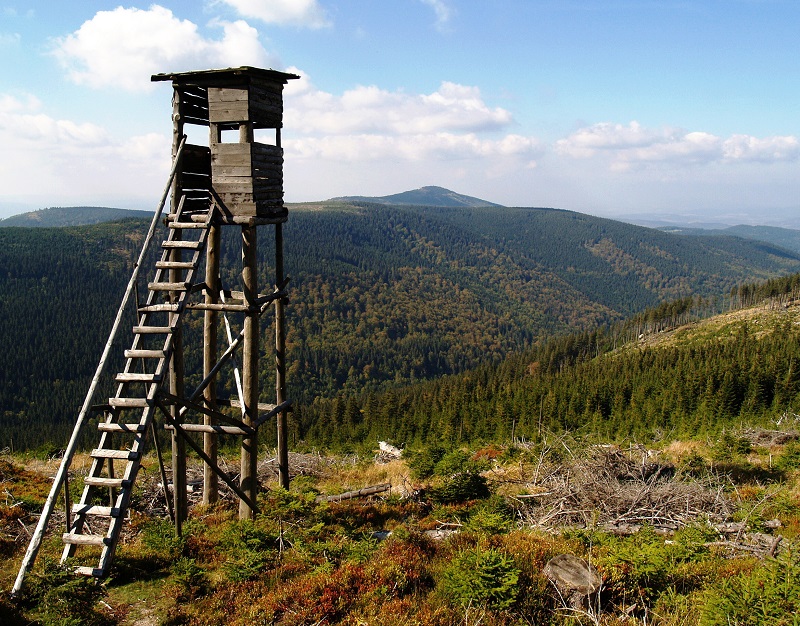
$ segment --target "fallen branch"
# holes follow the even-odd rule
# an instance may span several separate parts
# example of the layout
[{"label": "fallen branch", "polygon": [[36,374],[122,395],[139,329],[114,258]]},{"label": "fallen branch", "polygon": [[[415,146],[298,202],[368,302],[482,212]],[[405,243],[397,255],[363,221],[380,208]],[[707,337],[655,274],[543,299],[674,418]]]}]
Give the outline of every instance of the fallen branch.
[{"label": "fallen branch", "polygon": [[367,487],[358,490],[346,492],[338,495],[322,496],[317,496],[317,501],[337,502],[356,498],[365,497],[390,490],[392,486],[390,482]]}]

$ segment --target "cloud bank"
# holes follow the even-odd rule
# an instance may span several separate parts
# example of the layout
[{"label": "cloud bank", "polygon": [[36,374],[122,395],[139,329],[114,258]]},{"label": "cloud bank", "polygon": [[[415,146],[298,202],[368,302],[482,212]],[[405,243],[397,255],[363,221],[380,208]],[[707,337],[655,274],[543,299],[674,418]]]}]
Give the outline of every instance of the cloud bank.
[{"label": "cloud bank", "polygon": [[[358,85],[337,94],[321,90],[302,69],[288,68],[302,77],[286,85],[283,142],[286,155],[286,200],[299,201],[354,194],[381,195],[427,184],[439,184],[499,202],[591,210],[602,198],[633,197],[631,203],[656,196],[667,202],[680,202],[680,195],[666,188],[695,189],[694,198],[713,195],[717,189],[730,190],[732,181],[763,198],[778,186],[787,188],[786,175],[800,157],[800,141],[793,135],[758,137],[742,133],[721,137],[700,129],[643,126],[637,122],[600,121],[548,140],[520,132],[512,110],[493,105],[477,86],[444,80],[429,94],[387,90],[375,85]],[[169,162],[169,131],[128,134],[123,124],[113,130],[95,123],[56,117],[31,93],[0,93],[0,171],[4,171],[9,197],[41,189],[65,202],[67,197],[140,197],[144,208],[160,193]],[[215,18],[203,26],[180,18],[164,7],[153,5],[147,10],[121,7],[97,13],[75,31],[51,41],[52,53],[70,82],[105,91],[114,99],[121,88],[146,105],[145,92],[152,89],[151,73],[243,65],[281,66],[263,45],[261,32],[241,18],[230,22]],[[317,0],[218,0],[209,6],[228,6],[238,16],[272,25],[313,28],[331,26]],[[443,0],[418,0],[432,7],[441,26],[453,19],[451,5]],[[16,37],[0,34],[0,45],[15,45]]]},{"label": "cloud bank", "polygon": [[578,159],[599,158],[609,161],[609,167],[614,170],[623,170],[662,163],[687,166],[702,164],[746,162],[772,163],[797,160],[800,155],[800,143],[795,136],[777,136],[762,138],[739,134],[724,138],[703,131],[690,131],[674,128],[646,128],[633,121],[627,125],[605,122],[596,124],[580,129],[569,136],[555,142],[556,153]]},{"label": "cloud bank", "polygon": [[260,43],[258,30],[241,20],[230,22],[216,20],[210,24],[223,32],[219,39],[206,38],[199,33],[197,25],[188,20],[179,19],[169,10],[157,4],[146,10],[119,7],[110,11],[100,11],[73,33],[53,40],[53,53],[67,73],[67,77],[77,84],[95,88],[119,88],[133,92],[151,90],[150,75],[165,71],[175,72],[217,67],[229,67],[242,65],[271,66],[275,60]]}]

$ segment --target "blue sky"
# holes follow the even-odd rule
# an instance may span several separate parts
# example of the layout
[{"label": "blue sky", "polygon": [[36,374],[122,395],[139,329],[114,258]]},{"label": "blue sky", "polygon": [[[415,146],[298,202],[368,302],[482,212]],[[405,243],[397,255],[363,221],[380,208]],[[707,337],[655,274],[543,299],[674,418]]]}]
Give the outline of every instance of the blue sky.
[{"label": "blue sky", "polygon": [[684,216],[684,220],[800,225],[800,58],[797,49],[800,1],[782,0],[193,0],[129,3],[0,0],[0,217],[42,207],[84,204],[150,209],[157,203],[169,168],[170,85],[149,82],[153,73],[248,65],[286,70],[302,75],[285,90],[285,198],[292,203],[343,195],[384,195],[433,184],[508,205],[559,207],[602,216]]}]

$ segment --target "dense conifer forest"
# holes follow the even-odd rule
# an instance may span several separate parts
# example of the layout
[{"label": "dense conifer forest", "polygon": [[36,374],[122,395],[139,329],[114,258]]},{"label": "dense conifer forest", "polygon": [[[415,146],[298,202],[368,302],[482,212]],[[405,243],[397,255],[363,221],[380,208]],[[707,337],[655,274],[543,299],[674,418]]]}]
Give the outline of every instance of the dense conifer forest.
[{"label": "dense conifer forest", "polygon": [[[669,316],[659,318],[649,313],[609,332],[597,331],[569,335],[547,341],[498,365],[487,364],[461,374],[375,394],[320,400],[301,408],[302,418],[298,438],[309,444],[343,450],[357,448],[359,443],[387,439],[399,445],[420,446],[447,442],[474,445],[517,439],[537,441],[549,433],[579,432],[597,441],[654,440],[716,436],[726,428],[748,424],[768,425],[800,410],[800,314],[794,306],[788,309],[778,305],[766,312],[760,307],[721,315],[705,324],[673,329],[682,316],[666,307],[657,308]],[[644,330],[637,339],[636,330]]]},{"label": "dense conifer forest", "polygon": [[[800,269],[800,256],[768,244],[729,237],[679,236],[570,212],[550,209],[399,207],[360,203],[295,206],[285,229],[290,287],[288,350],[290,394],[298,408],[297,437],[314,439],[315,408],[302,409],[317,399],[373,396],[382,390],[496,365],[551,338],[608,327],[649,308],[691,298],[692,314],[720,311],[741,295],[739,286]],[[0,331],[4,347],[0,364],[0,447],[63,446],[94,370],[148,223],[129,219],[122,222],[63,228],[0,228]],[[238,289],[238,237],[228,228],[223,263],[227,285]],[[264,232],[261,244],[262,289],[270,289],[270,235]],[[482,418],[459,433],[469,439],[496,427]],[[200,353],[186,353],[190,383],[199,378]],[[186,319],[187,344],[200,337],[201,317]],[[611,406],[606,398],[591,410],[607,418]],[[569,410],[569,423],[590,410],[581,405]],[[416,429],[395,434],[400,439],[428,437]],[[263,389],[273,387],[265,368]],[[346,438],[368,434],[363,427]],[[528,434],[530,419],[518,425]],[[139,292],[144,293],[147,276],[142,277]],[[529,405],[524,414],[539,414]],[[539,401],[534,393],[525,403]]]}]

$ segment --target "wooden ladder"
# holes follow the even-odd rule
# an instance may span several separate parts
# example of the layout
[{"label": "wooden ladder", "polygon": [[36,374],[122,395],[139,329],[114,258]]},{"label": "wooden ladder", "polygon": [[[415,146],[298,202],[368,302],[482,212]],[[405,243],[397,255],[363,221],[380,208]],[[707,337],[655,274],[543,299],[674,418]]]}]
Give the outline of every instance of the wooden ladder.
[{"label": "wooden ladder", "polygon": [[[71,507],[72,519],[68,530],[62,537],[65,544],[61,561],[73,557],[80,546],[99,546],[101,550],[97,567],[76,567],[77,573],[103,578],[108,573],[131,501],[132,492],[144,451],[146,437],[160,402],[158,395],[162,383],[168,376],[168,366],[173,353],[175,333],[193,287],[207,239],[214,210],[213,206],[200,216],[196,213],[188,219],[183,213],[183,196],[175,214],[168,222],[169,232],[166,240],[162,242],[162,255],[155,265],[155,278],[149,283],[146,302],[138,308],[138,323],[133,328],[133,339],[130,349],[125,351],[125,367],[115,378],[117,385],[116,394],[103,406],[106,418],[97,425],[100,433],[98,446],[91,451],[92,465],[86,477],[80,501]],[[121,473],[114,464],[125,464]]]}]

